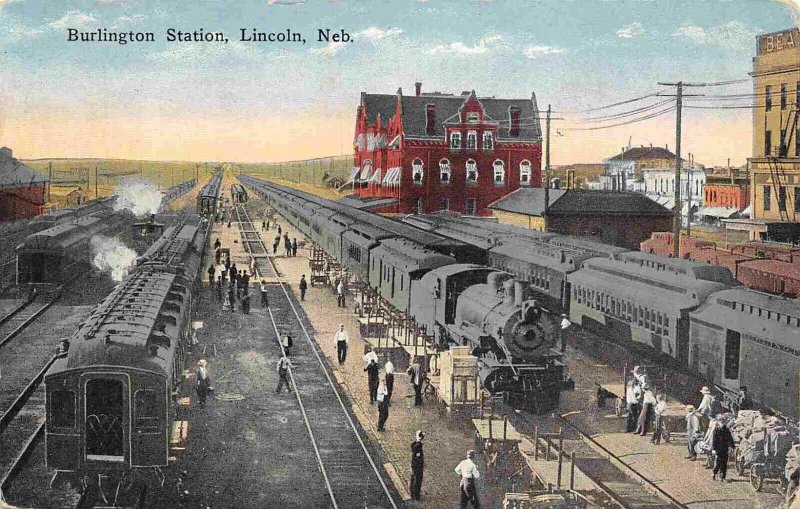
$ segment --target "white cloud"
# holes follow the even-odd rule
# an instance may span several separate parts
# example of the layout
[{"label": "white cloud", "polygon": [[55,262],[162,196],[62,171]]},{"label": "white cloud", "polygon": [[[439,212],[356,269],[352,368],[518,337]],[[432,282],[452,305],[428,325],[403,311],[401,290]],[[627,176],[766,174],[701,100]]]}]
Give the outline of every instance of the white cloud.
[{"label": "white cloud", "polygon": [[431,55],[442,54],[465,55],[478,55],[485,54],[503,44],[504,40],[503,37],[497,34],[486,34],[476,45],[469,46],[461,42],[454,42],[444,45],[435,46],[425,52]]},{"label": "white cloud", "polygon": [[330,42],[329,44],[322,48],[315,49],[311,50],[312,53],[321,54],[321,55],[330,56],[336,55],[338,53],[343,49],[347,43],[341,42]]},{"label": "white cloud", "polygon": [[616,31],[616,35],[621,38],[634,38],[643,35],[644,31],[641,23],[637,22],[634,22],[624,26]]},{"label": "white cloud", "polygon": [[523,49],[522,53],[527,57],[532,59],[537,58],[541,56],[553,54],[559,54],[567,52],[567,49],[559,47],[550,46],[542,45],[537,45],[535,46],[529,46]]},{"label": "white cloud", "polygon": [[266,2],[270,5],[289,5],[302,4],[306,3],[307,0],[269,0]]},{"label": "white cloud", "polygon": [[732,21],[706,29],[700,26],[684,24],[680,26],[671,36],[678,38],[686,38],[698,44],[724,47],[729,49],[740,50],[751,48],[754,38],[757,34],[757,31],[752,30],[742,23],[738,21]]},{"label": "white cloud", "polygon": [[39,28],[26,26],[21,24],[6,25],[0,29],[0,39],[7,42],[14,42],[36,37],[45,32]]},{"label": "white cloud", "polygon": [[140,14],[135,14],[131,16],[125,15],[121,16],[116,19],[116,25],[125,24],[138,24],[145,20],[147,16]]},{"label": "white cloud", "polygon": [[98,19],[92,14],[81,12],[82,11],[73,10],[64,15],[63,17],[48,24],[49,27],[54,30],[63,30],[69,28],[83,28],[97,23]]},{"label": "white cloud", "polygon": [[386,38],[398,36],[403,32],[400,28],[394,27],[385,30],[375,27],[369,27],[352,35],[357,39],[363,38],[373,42],[381,40]]}]

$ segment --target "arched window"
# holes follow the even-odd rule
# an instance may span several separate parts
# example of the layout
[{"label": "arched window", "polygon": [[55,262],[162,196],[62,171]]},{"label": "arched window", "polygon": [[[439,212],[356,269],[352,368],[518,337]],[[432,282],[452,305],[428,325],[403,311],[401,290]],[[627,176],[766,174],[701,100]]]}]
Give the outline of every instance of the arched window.
[{"label": "arched window", "polygon": [[496,160],[493,165],[494,171],[494,183],[497,185],[503,185],[505,182],[505,170],[503,161],[499,160]]},{"label": "arched window", "polygon": [[529,186],[531,182],[531,163],[527,160],[523,160],[520,164],[520,184],[525,186]]},{"label": "arched window", "polygon": [[439,163],[440,175],[440,182],[444,184],[449,184],[451,180],[451,169],[449,160],[445,159],[441,159]]},{"label": "arched window", "polygon": [[415,159],[412,164],[412,182],[416,185],[422,185],[423,179],[423,162],[419,159]]},{"label": "arched window", "polygon": [[483,132],[483,149],[486,151],[492,151],[494,148],[494,140],[493,133],[489,131]]},{"label": "arched window", "polygon": [[478,178],[478,173],[477,164],[474,160],[470,159],[466,161],[466,181],[469,183],[476,183]]}]

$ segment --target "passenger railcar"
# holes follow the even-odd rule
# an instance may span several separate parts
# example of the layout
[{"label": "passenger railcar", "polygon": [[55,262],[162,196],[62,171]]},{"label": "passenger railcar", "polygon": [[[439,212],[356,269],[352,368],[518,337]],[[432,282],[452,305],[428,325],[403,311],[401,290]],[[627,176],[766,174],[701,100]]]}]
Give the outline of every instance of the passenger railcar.
[{"label": "passenger railcar", "polygon": [[198,214],[204,217],[213,217],[216,215],[218,206],[222,180],[222,171],[217,171],[199,192],[197,199],[197,206]]},{"label": "passenger railcar", "polygon": [[248,199],[247,192],[241,184],[232,184],[230,188],[231,195],[231,199],[232,203],[237,204],[242,204],[247,203]]},{"label": "passenger railcar", "polygon": [[17,258],[17,284],[40,283],[60,284],[87,270],[91,265],[92,252],[89,246],[92,237],[119,226],[127,214],[122,212],[116,213],[98,211],[29,235],[15,250]]},{"label": "passenger railcar", "polygon": [[81,489],[100,490],[107,500],[119,500],[131,480],[138,485],[152,481],[163,482],[162,468],[168,466],[170,435],[174,416],[173,391],[181,381],[185,354],[191,332],[192,311],[198,286],[203,249],[207,239],[207,226],[202,223],[173,227],[137,261],[138,265],[95,310],[70,339],[68,350],[55,361],[45,376],[46,402],[46,464]]}]

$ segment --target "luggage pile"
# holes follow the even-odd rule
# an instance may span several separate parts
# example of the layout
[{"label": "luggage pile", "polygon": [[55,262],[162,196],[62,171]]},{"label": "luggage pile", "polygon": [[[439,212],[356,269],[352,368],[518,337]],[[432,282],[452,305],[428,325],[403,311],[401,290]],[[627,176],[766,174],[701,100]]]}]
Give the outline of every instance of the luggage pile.
[{"label": "luggage pile", "polygon": [[749,470],[751,483],[756,490],[760,490],[765,479],[778,480],[783,488],[794,473],[800,469],[800,445],[796,428],[788,426],[777,416],[762,415],[759,411],[745,410],[739,412],[732,429],[735,441],[738,442],[735,462],[737,474],[743,475]]}]

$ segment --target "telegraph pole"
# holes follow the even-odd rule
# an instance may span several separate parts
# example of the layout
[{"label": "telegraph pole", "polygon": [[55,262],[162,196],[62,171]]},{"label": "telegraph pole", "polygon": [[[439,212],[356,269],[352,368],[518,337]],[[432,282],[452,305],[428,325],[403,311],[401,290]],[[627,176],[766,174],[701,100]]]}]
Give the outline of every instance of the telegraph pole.
[{"label": "telegraph pole", "polygon": [[[676,127],[676,157],[675,161],[674,210],[673,235],[674,235],[673,256],[677,259],[680,255],[681,212],[681,193],[680,189],[681,175],[681,131],[682,101],[683,97],[692,97],[697,95],[689,95],[683,94],[683,87],[702,86],[706,86],[706,83],[684,83],[682,80],[675,83],[669,83],[659,82],[658,84],[664,86],[676,86]],[[673,96],[670,94],[657,94],[660,96]]]},{"label": "telegraph pole", "polygon": [[550,171],[550,135],[551,113],[551,106],[549,103],[546,114],[546,149],[545,172],[545,195],[544,214],[545,232],[546,230],[546,217],[548,212],[549,204]]},{"label": "telegraph pole", "polygon": [[95,168],[95,191],[96,199],[99,198],[98,189],[98,165],[96,165]]}]

